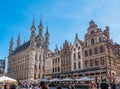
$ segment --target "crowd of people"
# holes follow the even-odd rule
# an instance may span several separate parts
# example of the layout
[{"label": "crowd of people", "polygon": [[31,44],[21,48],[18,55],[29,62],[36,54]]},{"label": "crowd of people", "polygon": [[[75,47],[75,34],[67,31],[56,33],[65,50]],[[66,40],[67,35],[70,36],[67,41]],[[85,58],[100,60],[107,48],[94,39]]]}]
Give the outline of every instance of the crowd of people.
[{"label": "crowd of people", "polygon": [[[29,83],[25,82],[18,83],[17,87],[15,84],[11,84],[7,85],[9,84],[5,84],[1,87],[3,88],[0,88],[1,89],[49,89],[50,85],[49,87],[49,82],[44,82],[42,81],[38,83],[33,83],[27,84]],[[120,83],[115,84],[114,82],[113,82],[109,84],[108,84],[104,81],[103,80],[101,84],[99,84],[99,87],[95,86],[95,85],[90,88],[91,89],[120,89]],[[74,83],[72,83],[68,85],[68,89],[76,89],[76,87]],[[55,86],[56,88],[57,89],[62,89],[62,88],[59,83]]]},{"label": "crowd of people", "polygon": [[[49,83],[47,83],[42,81],[38,83],[36,83],[32,84],[34,83],[28,84],[27,82],[19,83],[17,84],[19,85],[11,84],[3,84],[1,88],[0,89],[49,89]],[[56,86],[56,89],[62,89],[61,86],[57,85],[59,86]]]}]

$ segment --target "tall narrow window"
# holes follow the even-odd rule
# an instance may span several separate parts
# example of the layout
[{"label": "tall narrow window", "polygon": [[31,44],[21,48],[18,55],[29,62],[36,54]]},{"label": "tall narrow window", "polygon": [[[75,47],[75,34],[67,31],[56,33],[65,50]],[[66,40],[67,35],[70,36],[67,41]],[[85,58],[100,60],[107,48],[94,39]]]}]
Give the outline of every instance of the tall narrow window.
[{"label": "tall narrow window", "polygon": [[91,44],[94,44],[94,39],[95,38],[91,39]]},{"label": "tall narrow window", "polygon": [[58,65],[60,63],[60,59],[58,57]]},{"label": "tall narrow window", "polygon": [[99,38],[99,42],[101,42],[102,41],[100,36]]},{"label": "tall narrow window", "polygon": [[95,59],[95,66],[98,66],[99,64],[99,63],[98,59]]},{"label": "tall narrow window", "polygon": [[77,48],[74,48],[74,52],[76,49]]},{"label": "tall narrow window", "polygon": [[89,56],[93,55],[92,54],[92,49],[89,49]]},{"label": "tall narrow window", "polygon": [[86,49],[84,52],[85,57],[89,56],[88,55],[88,51]]},{"label": "tall narrow window", "polygon": [[54,67],[53,69],[53,74],[54,72]]},{"label": "tall narrow window", "polygon": [[78,53],[78,59],[80,59],[81,58],[80,53],[79,51]]},{"label": "tall narrow window", "polygon": [[86,45],[87,47],[87,42]]},{"label": "tall narrow window", "polygon": [[53,65],[54,63],[54,58],[53,60]]},{"label": "tall narrow window", "polygon": [[88,60],[86,60],[85,63],[85,67],[89,66],[88,65]]},{"label": "tall narrow window", "polygon": [[74,63],[74,69],[76,69],[76,63]]},{"label": "tall narrow window", "polygon": [[78,46],[77,42],[76,44],[76,48]]},{"label": "tall narrow window", "polygon": [[74,52],[74,62],[76,59],[76,54]]},{"label": "tall narrow window", "polygon": [[101,46],[100,47],[100,53],[103,53],[104,51],[103,45]]},{"label": "tall narrow window", "polygon": [[104,57],[102,57],[100,58],[101,62],[101,65],[104,65],[105,64]]},{"label": "tall narrow window", "polygon": [[80,70],[81,66],[81,63],[79,61],[78,63],[78,67]]},{"label": "tall narrow window", "polygon": [[96,46],[94,49],[94,54],[98,54],[98,48]]},{"label": "tall narrow window", "polygon": [[93,59],[91,59],[90,62],[90,67],[94,66],[93,65]]}]

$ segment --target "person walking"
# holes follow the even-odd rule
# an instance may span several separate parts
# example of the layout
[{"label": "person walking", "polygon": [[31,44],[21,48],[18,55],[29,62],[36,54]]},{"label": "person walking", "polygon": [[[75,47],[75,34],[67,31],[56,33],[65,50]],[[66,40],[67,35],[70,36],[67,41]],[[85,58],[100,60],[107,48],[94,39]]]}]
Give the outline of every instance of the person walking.
[{"label": "person walking", "polygon": [[120,84],[117,84],[116,89],[120,89]]},{"label": "person walking", "polygon": [[116,86],[114,82],[113,81],[111,84],[111,89],[117,89],[115,88]]},{"label": "person walking", "polygon": [[105,80],[102,80],[102,82],[100,86],[101,89],[108,89],[109,85],[107,84]]},{"label": "person walking", "polygon": [[62,89],[60,85],[57,85],[56,89]]},{"label": "person walking", "polygon": [[48,88],[45,83],[46,82],[41,81],[40,84],[40,89],[48,89]]},{"label": "person walking", "polygon": [[16,89],[16,85],[12,84],[10,85],[10,89]]}]

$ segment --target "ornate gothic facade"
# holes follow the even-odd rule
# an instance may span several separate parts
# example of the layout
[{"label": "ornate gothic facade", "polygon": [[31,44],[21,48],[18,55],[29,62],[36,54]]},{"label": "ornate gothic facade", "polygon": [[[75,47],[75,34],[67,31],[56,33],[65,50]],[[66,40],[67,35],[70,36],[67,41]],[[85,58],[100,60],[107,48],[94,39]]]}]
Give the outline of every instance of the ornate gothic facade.
[{"label": "ornate gothic facade", "polygon": [[19,34],[17,42],[17,46],[14,50],[13,47],[14,43],[13,41],[13,37],[11,38],[9,51],[8,62],[8,74],[9,76],[18,80],[29,80],[41,78],[43,77],[43,74],[45,70],[44,66],[45,62],[45,60],[46,56],[49,51],[49,36],[48,27],[46,27],[46,32],[44,37],[43,34],[43,29],[42,20],[41,18],[40,23],[38,27],[38,31],[39,29],[38,35],[35,34],[36,28],[34,24],[34,19],[32,25],[30,29],[31,31],[30,40],[24,43],[25,44],[20,44],[21,40],[20,41],[20,36]]}]

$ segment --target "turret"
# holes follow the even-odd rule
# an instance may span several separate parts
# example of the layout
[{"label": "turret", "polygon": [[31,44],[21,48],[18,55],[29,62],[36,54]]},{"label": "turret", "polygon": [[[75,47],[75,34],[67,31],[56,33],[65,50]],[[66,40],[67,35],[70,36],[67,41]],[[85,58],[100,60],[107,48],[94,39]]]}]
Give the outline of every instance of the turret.
[{"label": "turret", "polygon": [[13,51],[14,42],[13,41],[13,37],[11,37],[11,41],[9,43],[10,45],[9,49],[9,53],[10,55]]},{"label": "turret", "polygon": [[33,21],[31,28],[30,27],[31,32],[30,41],[30,45],[31,49],[34,49],[35,47],[35,40],[36,36],[35,31],[36,29],[34,23],[34,18]]},{"label": "turret", "polygon": [[38,44],[37,42],[38,47],[42,47],[43,49],[44,45],[44,39],[42,31],[43,33],[43,31],[42,18],[40,19],[40,23],[38,27],[39,31],[38,38]]},{"label": "turret", "polygon": [[92,19],[89,23],[89,25],[88,30],[92,28],[97,27],[97,26],[93,20]]},{"label": "turret", "polygon": [[42,36],[43,25],[42,24],[42,18],[40,18],[40,23],[38,27],[39,31],[39,35]]},{"label": "turret", "polygon": [[45,40],[45,49],[48,50],[49,48],[49,37],[48,26],[46,27]]},{"label": "turret", "polygon": [[104,35],[107,37],[107,41],[111,41],[110,40],[109,28],[107,25],[105,30],[104,31]]},{"label": "turret", "polygon": [[56,43],[55,52],[58,51],[58,48]]},{"label": "turret", "polygon": [[20,33],[18,36],[17,43],[17,47],[21,46],[20,45],[21,40],[20,39]]},{"label": "turret", "polygon": [[76,33],[76,36],[75,38],[77,41],[78,37],[78,33]]}]

